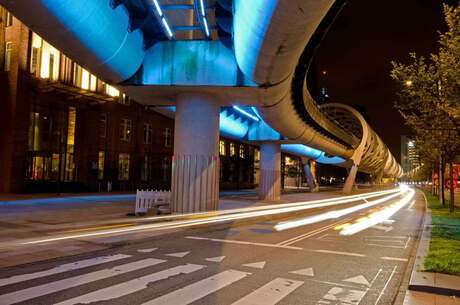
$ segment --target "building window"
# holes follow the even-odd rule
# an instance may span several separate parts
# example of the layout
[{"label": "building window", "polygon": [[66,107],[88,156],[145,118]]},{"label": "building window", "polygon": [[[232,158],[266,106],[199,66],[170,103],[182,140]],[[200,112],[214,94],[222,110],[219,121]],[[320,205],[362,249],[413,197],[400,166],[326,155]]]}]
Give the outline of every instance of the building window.
[{"label": "building window", "polygon": [[144,144],[151,144],[152,142],[152,125],[150,124],[144,124]]},{"label": "building window", "polygon": [[119,98],[118,102],[123,105],[130,105],[130,98],[123,93],[124,94],[119,94]]},{"label": "building window", "polygon": [[171,145],[171,129],[169,128],[165,128],[164,135],[164,146],[166,147],[170,147]]},{"label": "building window", "polygon": [[129,175],[130,159],[130,155],[125,153],[121,153],[119,154],[118,167],[118,180],[123,181],[129,180]]},{"label": "building window", "polygon": [[4,66],[4,70],[5,72],[9,72],[11,68],[11,58],[12,54],[13,46],[12,42],[6,42],[5,47],[5,55]]},{"label": "building window", "polygon": [[40,77],[46,79],[54,80],[58,80],[59,76],[59,70],[60,52],[52,46],[45,41],[42,41],[41,52],[40,73]]},{"label": "building window", "polygon": [[236,147],[234,143],[230,143],[230,156],[235,156],[236,154]]},{"label": "building window", "polygon": [[13,16],[10,12],[6,12],[5,23],[5,27],[9,27],[13,25]]},{"label": "building window", "polygon": [[104,179],[104,175],[105,157],[105,152],[103,151],[99,151],[98,158],[98,178],[99,180],[103,180]]},{"label": "building window", "polygon": [[246,154],[245,153],[245,148],[243,144],[240,144],[239,149],[239,157],[243,159],[244,159]]},{"label": "building window", "polygon": [[143,159],[141,161],[141,181],[148,181],[150,178],[150,161],[148,156],[146,154]]},{"label": "building window", "polygon": [[73,181],[75,178],[75,169],[74,156],[75,138],[76,116],[76,107],[69,107],[68,115],[67,138],[67,148],[65,160],[65,166],[64,181]]},{"label": "building window", "polygon": [[37,73],[39,70],[39,48],[36,47],[32,47],[31,52],[30,72],[35,75],[37,75]]},{"label": "building window", "polygon": [[121,121],[120,130],[121,134],[120,135],[120,139],[124,141],[130,142],[131,141],[132,125],[132,121],[129,119],[122,119]]},{"label": "building window", "polygon": [[99,119],[99,135],[101,138],[105,138],[107,134],[107,114],[103,113],[104,114],[100,114]]},{"label": "building window", "polygon": [[225,156],[226,155],[225,142],[226,141],[220,140],[219,143],[219,153],[221,156]]},{"label": "building window", "polygon": [[105,86],[105,94],[106,94],[112,97],[116,97],[120,96],[120,91],[115,88],[107,84]]}]

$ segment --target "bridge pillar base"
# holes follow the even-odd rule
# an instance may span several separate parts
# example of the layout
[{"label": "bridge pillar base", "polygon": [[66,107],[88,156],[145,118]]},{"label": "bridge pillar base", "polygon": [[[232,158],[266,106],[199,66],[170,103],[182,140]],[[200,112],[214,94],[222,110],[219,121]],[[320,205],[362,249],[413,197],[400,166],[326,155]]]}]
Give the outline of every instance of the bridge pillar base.
[{"label": "bridge pillar base", "polygon": [[259,194],[259,198],[262,200],[279,201],[281,193],[281,149],[280,144],[272,143],[263,143],[260,147],[260,175]]},{"label": "bridge pillar base", "polygon": [[348,175],[343,188],[343,193],[345,194],[349,194],[352,192],[358,170],[358,165],[355,164],[354,163],[349,171]]},{"label": "bridge pillar base", "polygon": [[314,172],[315,172],[313,168],[311,168],[315,166],[314,164],[310,164],[310,162],[314,162],[306,158],[302,158],[302,162],[304,167],[305,174],[307,182],[310,192],[319,192],[319,186],[316,179]]},{"label": "bridge pillar base", "polygon": [[219,105],[210,95],[196,94],[179,95],[176,106],[174,140],[174,152],[172,168],[172,184],[171,213],[188,213],[217,210],[219,201],[219,158],[218,151],[219,129]]}]

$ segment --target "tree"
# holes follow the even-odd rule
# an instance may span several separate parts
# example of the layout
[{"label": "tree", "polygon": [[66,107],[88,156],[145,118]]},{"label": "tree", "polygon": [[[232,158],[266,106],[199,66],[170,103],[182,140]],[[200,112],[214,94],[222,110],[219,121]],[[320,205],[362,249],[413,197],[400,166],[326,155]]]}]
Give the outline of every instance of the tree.
[{"label": "tree", "polygon": [[[418,56],[414,53],[409,54],[412,62],[407,65],[400,63],[392,62],[393,68],[391,72],[391,77],[400,83],[400,91],[395,106],[405,119],[407,124],[414,132],[424,152],[426,158],[432,162],[436,159],[440,160],[440,166],[442,170],[445,164],[449,164],[450,178],[450,210],[454,210],[454,199],[452,166],[460,152],[460,3],[455,7],[444,5],[445,19],[448,29],[445,33],[440,33],[439,50],[427,60],[422,56]],[[444,185],[443,174],[440,178],[442,187]],[[444,187],[440,188],[443,194]],[[444,202],[444,194],[441,198]]]}]

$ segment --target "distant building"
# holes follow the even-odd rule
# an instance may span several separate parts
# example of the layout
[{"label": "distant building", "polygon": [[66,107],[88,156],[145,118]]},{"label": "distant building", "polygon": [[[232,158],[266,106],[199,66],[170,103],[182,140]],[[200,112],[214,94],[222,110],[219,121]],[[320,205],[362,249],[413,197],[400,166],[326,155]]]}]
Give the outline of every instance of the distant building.
[{"label": "distant building", "polygon": [[420,166],[420,161],[419,156],[416,150],[416,143],[414,138],[410,136],[404,135],[402,136],[401,137],[401,158],[400,163],[405,173],[408,173],[419,166]]}]

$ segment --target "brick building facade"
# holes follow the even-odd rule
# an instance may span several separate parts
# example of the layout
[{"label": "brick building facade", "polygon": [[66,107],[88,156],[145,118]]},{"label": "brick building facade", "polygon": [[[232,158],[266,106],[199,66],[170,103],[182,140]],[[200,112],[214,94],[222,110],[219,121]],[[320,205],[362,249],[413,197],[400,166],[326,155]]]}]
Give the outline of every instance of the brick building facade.
[{"label": "brick building facade", "polygon": [[[0,192],[24,192],[91,191],[106,190],[109,181],[113,190],[132,190],[145,187],[169,189],[171,176],[171,162],[173,151],[174,120],[138,103],[96,77],[43,40],[0,6],[0,167],[1,171]],[[221,161],[221,187],[225,189],[252,188],[257,184],[257,148],[242,142],[221,138]]]}]

